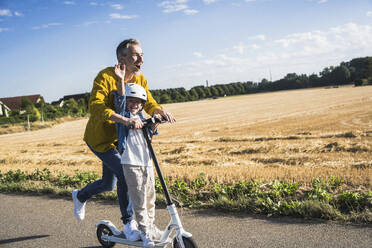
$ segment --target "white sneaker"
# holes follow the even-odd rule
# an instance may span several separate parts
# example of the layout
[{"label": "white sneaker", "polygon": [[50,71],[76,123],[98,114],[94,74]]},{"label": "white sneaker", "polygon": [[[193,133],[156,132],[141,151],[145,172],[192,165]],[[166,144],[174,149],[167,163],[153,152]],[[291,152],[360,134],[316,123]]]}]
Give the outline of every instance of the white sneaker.
[{"label": "white sneaker", "polygon": [[156,240],[161,240],[162,237],[164,233],[164,231],[159,230],[154,223],[151,227],[151,234],[153,239]]},{"label": "white sneaker", "polygon": [[86,202],[83,203],[79,201],[78,197],[77,199],[78,190],[73,190],[72,193],[72,197],[74,205],[74,213],[75,217],[79,220],[83,220],[85,217],[85,208]]},{"label": "white sneaker", "polygon": [[155,247],[155,243],[154,242],[151,238],[151,235],[147,232],[141,232],[141,235],[140,235],[143,242],[143,247],[149,248],[153,248]]},{"label": "white sneaker", "polygon": [[140,239],[140,233],[137,228],[137,223],[133,220],[131,220],[131,221],[124,225],[124,227],[123,232],[126,238],[127,239],[131,241],[136,241]]}]

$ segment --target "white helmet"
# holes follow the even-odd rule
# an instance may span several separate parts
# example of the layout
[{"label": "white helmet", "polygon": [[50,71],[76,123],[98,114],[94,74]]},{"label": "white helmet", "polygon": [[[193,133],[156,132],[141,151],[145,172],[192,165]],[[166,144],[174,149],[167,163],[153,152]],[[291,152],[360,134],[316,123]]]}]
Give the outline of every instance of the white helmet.
[{"label": "white helmet", "polygon": [[138,98],[144,101],[145,103],[147,100],[147,95],[146,91],[143,87],[138,84],[132,83],[127,83],[129,84],[125,84],[125,93],[126,97],[133,97]]}]

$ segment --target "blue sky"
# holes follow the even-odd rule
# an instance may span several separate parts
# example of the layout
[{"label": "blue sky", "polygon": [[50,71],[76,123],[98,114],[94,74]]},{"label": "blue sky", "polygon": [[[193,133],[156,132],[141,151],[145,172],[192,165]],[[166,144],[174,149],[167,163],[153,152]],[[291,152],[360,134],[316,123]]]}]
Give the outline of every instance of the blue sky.
[{"label": "blue sky", "polygon": [[136,38],[140,40],[145,56],[143,72],[149,83],[150,89],[160,89],[182,87],[189,89],[194,86],[203,85],[208,79],[209,85],[250,81],[258,82],[263,78],[277,80],[292,72],[310,74],[319,72],[325,67],[338,64],[356,57],[372,56],[372,0],[187,0],[70,0],[0,0],[0,97],[6,97],[33,94],[41,94],[47,102],[54,101],[65,95],[90,92],[94,78],[100,70],[116,63],[115,48],[123,39]]}]

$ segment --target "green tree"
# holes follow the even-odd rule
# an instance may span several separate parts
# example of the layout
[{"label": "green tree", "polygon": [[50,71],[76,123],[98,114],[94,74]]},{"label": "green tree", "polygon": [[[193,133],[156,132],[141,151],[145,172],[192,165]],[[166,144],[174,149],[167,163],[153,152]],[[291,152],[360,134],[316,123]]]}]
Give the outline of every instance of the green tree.
[{"label": "green tree", "polygon": [[242,83],[240,82],[236,82],[238,83],[232,83],[233,88],[234,86],[235,94],[244,94],[244,87]]},{"label": "green tree", "polygon": [[337,84],[345,84],[350,82],[350,79],[351,75],[349,70],[346,66],[342,65],[341,66],[335,67],[329,75],[329,79],[330,83]]},{"label": "green tree", "polygon": [[237,94],[234,87],[233,88],[232,84],[228,84],[230,85],[227,85],[227,87],[229,91],[229,95],[236,95]]},{"label": "green tree", "polygon": [[202,99],[206,98],[206,94],[204,90],[204,86],[196,86],[198,87],[194,87],[194,88],[198,95],[198,99]]},{"label": "green tree", "polygon": [[66,100],[62,107],[65,113],[70,115],[73,116],[77,116],[81,115],[81,109],[80,109],[78,104],[75,99],[71,98],[67,100]]},{"label": "green tree", "polygon": [[311,74],[309,77],[309,83],[311,87],[317,87],[321,86],[321,78],[316,74]]},{"label": "green tree", "polygon": [[192,88],[191,90],[190,88],[190,94],[189,92],[190,96],[190,100],[195,101],[193,100],[198,100],[199,98],[199,96],[196,90],[194,89],[196,88]]},{"label": "green tree", "polygon": [[171,103],[172,101],[169,95],[165,93],[161,95],[160,99],[160,103],[163,104]]},{"label": "green tree", "polygon": [[185,101],[184,97],[182,96],[178,90],[174,89],[172,89],[171,92],[171,96],[172,102],[181,102]]},{"label": "green tree", "polygon": [[81,113],[84,114],[86,113],[88,109],[85,98],[80,98],[77,103],[78,105],[78,107]]},{"label": "green tree", "polygon": [[211,95],[214,97],[218,97],[219,96],[219,92],[217,88],[213,86],[211,88],[210,86]]},{"label": "green tree", "polygon": [[321,73],[320,71],[321,78],[324,85],[329,85],[331,70],[332,72],[332,67],[327,67],[323,69]]},{"label": "green tree", "polygon": [[367,57],[365,60],[364,67],[362,71],[363,78],[368,79],[370,82],[372,79],[372,57]]},{"label": "green tree", "polygon": [[225,95],[231,95],[228,87],[226,87],[228,86],[224,84],[220,86],[223,88],[223,89],[225,93]]},{"label": "green tree", "polygon": [[223,89],[222,85],[219,85],[215,87],[217,88],[217,89],[219,93],[218,92],[219,96],[225,96],[226,93],[225,92],[224,87]]},{"label": "green tree", "polygon": [[30,116],[29,117],[29,120],[32,122],[41,120],[41,115],[39,111],[36,107],[32,105],[28,105],[26,108],[26,115]]},{"label": "green tree", "polygon": [[23,96],[21,100],[21,109],[27,110],[25,109],[29,106],[33,106],[33,105],[29,98],[25,96]]},{"label": "green tree", "polygon": [[177,88],[177,89],[181,95],[182,95],[184,100],[187,101],[191,100],[190,99],[190,97],[189,90],[188,92],[185,88],[181,87],[182,88]]},{"label": "green tree", "polygon": [[62,113],[57,110],[57,107],[56,107],[52,105],[48,104],[43,108],[44,112],[44,116],[45,120],[54,120],[59,117],[62,117]]},{"label": "green tree", "polygon": [[210,98],[211,96],[212,98],[212,93],[210,87],[205,87],[204,90],[206,97]]}]

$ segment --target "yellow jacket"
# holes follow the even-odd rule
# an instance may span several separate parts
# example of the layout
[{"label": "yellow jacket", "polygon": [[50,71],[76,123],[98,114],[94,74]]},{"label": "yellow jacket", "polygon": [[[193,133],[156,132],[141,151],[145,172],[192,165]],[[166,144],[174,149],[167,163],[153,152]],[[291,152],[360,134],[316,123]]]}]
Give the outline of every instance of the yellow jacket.
[{"label": "yellow jacket", "polygon": [[[114,121],[109,120],[110,116],[114,113],[113,92],[117,90],[116,83],[116,76],[114,72],[114,67],[109,67],[99,72],[95,79],[89,101],[89,106],[90,116],[85,130],[84,141],[97,152],[105,152],[112,148],[116,148],[114,144],[117,140],[117,136]],[[141,73],[140,75],[135,75],[129,83],[135,83],[140,85],[146,90],[148,99],[144,107],[144,109],[148,114],[152,116],[155,109],[162,108],[156,102],[149,91],[147,81]]]}]

